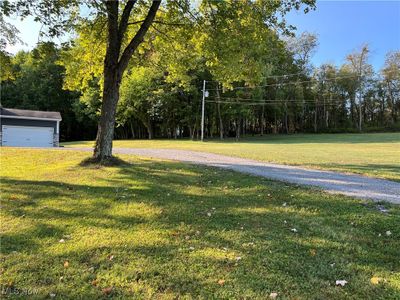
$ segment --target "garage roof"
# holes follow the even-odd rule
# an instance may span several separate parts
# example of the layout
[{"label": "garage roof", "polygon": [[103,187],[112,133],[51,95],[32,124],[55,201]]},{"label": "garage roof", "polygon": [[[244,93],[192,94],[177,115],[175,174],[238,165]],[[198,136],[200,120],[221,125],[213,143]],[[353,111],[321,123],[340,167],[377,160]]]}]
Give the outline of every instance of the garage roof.
[{"label": "garage roof", "polygon": [[48,111],[44,111],[26,110],[18,109],[0,108],[0,113],[1,117],[11,118],[24,119],[43,119],[56,120],[60,121],[62,120],[61,116],[59,112]]}]

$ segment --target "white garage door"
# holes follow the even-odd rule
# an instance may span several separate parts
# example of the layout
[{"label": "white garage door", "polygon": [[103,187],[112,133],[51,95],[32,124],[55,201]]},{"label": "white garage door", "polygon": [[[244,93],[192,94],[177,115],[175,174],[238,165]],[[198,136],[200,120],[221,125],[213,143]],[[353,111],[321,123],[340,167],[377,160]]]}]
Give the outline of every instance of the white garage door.
[{"label": "white garage door", "polygon": [[19,147],[17,146],[34,147],[53,147],[53,135],[54,129],[50,127],[36,127],[20,126],[16,126],[2,125],[2,146],[12,146]]}]

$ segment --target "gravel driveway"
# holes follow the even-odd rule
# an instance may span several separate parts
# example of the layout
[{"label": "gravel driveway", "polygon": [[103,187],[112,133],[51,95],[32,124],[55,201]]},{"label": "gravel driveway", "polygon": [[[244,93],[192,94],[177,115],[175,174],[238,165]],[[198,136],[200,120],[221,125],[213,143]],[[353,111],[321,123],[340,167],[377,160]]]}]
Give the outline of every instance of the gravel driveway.
[{"label": "gravel driveway", "polygon": [[[343,174],[338,172],[315,170],[299,167],[260,162],[252,160],[209,153],[183,150],[163,149],[129,148],[114,148],[112,153],[119,154],[128,154],[154,158],[174,160],[189,163],[218,167],[259,176],[280,181],[308,186],[318,187],[330,193],[336,193],[358,198],[370,199],[378,201],[382,200],[397,204],[400,204],[400,183],[358,175]],[[74,150],[93,151],[90,148],[63,148],[65,149]]]}]

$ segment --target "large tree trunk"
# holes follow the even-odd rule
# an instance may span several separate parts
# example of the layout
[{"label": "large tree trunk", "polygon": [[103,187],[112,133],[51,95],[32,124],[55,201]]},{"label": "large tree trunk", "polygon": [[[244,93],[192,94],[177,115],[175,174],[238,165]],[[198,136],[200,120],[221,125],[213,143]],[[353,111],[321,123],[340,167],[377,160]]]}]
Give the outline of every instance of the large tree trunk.
[{"label": "large tree trunk", "polygon": [[137,32],[129,42],[122,52],[121,47],[128,28],[131,13],[136,1],[132,0],[127,0],[121,15],[119,12],[120,1],[105,1],[107,17],[107,46],[104,64],[104,78],[103,99],[94,152],[93,156],[94,160],[99,162],[109,160],[112,156],[112,143],[114,132],[115,118],[116,110],[119,99],[119,90],[122,76],[134,52],[143,41],[144,37],[153,21],[161,3],[159,0],[152,1],[146,16]]},{"label": "large tree trunk", "polygon": [[114,47],[110,44],[107,49],[107,52],[104,64],[104,80],[103,97],[100,120],[99,121],[95,147],[93,156],[95,160],[100,161],[106,160],[112,157],[112,142],[114,134],[115,117],[117,105],[119,98],[119,91],[121,79],[121,75],[118,69],[118,48]]},{"label": "large tree trunk", "polygon": [[95,147],[94,152],[94,158],[98,160],[109,159],[112,155],[112,141],[114,134],[115,117],[116,107],[119,97],[119,87],[114,86],[109,89],[106,96],[103,96],[103,100],[100,121],[99,121]]}]

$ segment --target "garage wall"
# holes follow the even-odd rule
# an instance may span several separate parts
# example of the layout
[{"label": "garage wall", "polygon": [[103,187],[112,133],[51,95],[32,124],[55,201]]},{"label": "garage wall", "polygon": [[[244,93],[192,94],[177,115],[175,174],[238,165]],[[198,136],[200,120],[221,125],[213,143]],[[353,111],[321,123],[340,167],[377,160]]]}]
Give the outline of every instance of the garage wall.
[{"label": "garage wall", "polygon": [[4,125],[25,126],[48,127],[53,127],[54,131],[53,139],[53,143],[54,147],[59,147],[59,133],[55,133],[57,132],[57,123],[56,121],[36,120],[18,119],[6,118],[1,117],[0,120],[0,146],[2,143],[2,126]]}]

